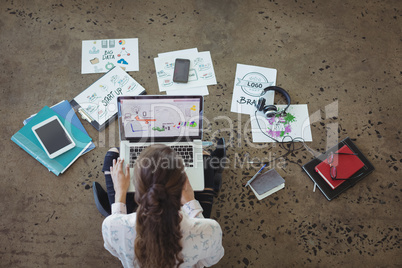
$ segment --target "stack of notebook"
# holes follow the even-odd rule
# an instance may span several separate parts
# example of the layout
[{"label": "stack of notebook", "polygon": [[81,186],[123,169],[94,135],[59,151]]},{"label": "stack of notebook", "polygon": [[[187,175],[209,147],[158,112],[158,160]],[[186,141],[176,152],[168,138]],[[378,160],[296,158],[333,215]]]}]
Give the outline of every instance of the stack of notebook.
[{"label": "stack of notebook", "polygon": [[[333,154],[333,159],[331,163],[328,163],[328,158],[319,164],[315,167],[315,171],[327,182],[332,189],[336,189],[340,185],[353,176],[359,170],[364,167],[364,163],[360,159],[347,145],[345,145],[342,147]],[[331,168],[336,170],[336,177],[333,173],[331,177]]]},{"label": "stack of notebook", "polygon": [[[30,117],[24,121],[24,126],[17,133],[12,136],[11,140],[13,141],[57,176],[62,173],[83,154],[95,148],[94,144],[72,108],[68,101],[63,101],[50,108],[46,106],[38,113]],[[44,149],[43,146],[33,132],[32,127],[44,121],[56,115],[64,127],[73,140],[75,144],[74,148],[54,158],[50,158]]]},{"label": "stack of notebook", "polygon": [[[373,166],[353,142],[348,136],[338,144],[330,149],[326,152],[301,167],[313,181],[328,200],[331,200],[351,187],[368,175],[374,170]],[[331,178],[330,171],[331,165],[337,169],[336,179]],[[327,158],[330,152],[334,153],[334,161],[329,164]]]}]

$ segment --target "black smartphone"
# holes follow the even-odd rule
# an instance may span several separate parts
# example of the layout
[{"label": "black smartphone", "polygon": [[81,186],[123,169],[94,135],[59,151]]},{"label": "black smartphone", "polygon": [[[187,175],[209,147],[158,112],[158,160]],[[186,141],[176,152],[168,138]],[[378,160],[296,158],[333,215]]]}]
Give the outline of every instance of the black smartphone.
[{"label": "black smartphone", "polygon": [[186,59],[181,59],[179,58],[175,60],[175,66],[174,70],[173,81],[179,83],[186,83],[188,82],[189,70],[190,64],[190,60]]}]

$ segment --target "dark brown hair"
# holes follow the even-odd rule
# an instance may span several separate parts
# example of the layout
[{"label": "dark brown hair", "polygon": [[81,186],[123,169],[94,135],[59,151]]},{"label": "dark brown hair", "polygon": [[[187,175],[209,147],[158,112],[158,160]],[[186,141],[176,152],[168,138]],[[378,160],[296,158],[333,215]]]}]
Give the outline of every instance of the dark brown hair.
[{"label": "dark brown hair", "polygon": [[152,145],[143,151],[136,162],[135,169],[135,200],[138,205],[136,221],[135,255],[141,267],[172,267],[179,266],[183,261],[181,254],[182,247],[180,243],[182,236],[180,228],[181,217],[179,213],[181,205],[181,196],[186,177],[182,160],[170,147],[163,145]]}]

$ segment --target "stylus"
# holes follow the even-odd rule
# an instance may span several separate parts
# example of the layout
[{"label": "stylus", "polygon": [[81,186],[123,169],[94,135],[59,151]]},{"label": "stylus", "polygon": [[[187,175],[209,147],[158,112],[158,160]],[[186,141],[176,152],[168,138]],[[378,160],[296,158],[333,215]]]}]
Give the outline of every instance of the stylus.
[{"label": "stylus", "polygon": [[261,171],[265,168],[267,164],[264,164],[256,174],[246,183],[245,187],[249,186],[252,181],[256,178],[258,174],[260,174]]}]

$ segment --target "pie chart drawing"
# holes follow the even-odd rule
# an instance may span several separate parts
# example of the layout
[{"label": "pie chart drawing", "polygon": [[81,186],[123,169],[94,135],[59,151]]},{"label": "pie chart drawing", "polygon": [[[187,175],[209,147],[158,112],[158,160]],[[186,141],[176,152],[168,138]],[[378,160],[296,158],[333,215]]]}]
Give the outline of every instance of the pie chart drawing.
[{"label": "pie chart drawing", "polygon": [[119,44],[122,45],[124,45],[126,43],[125,40],[119,40]]}]

